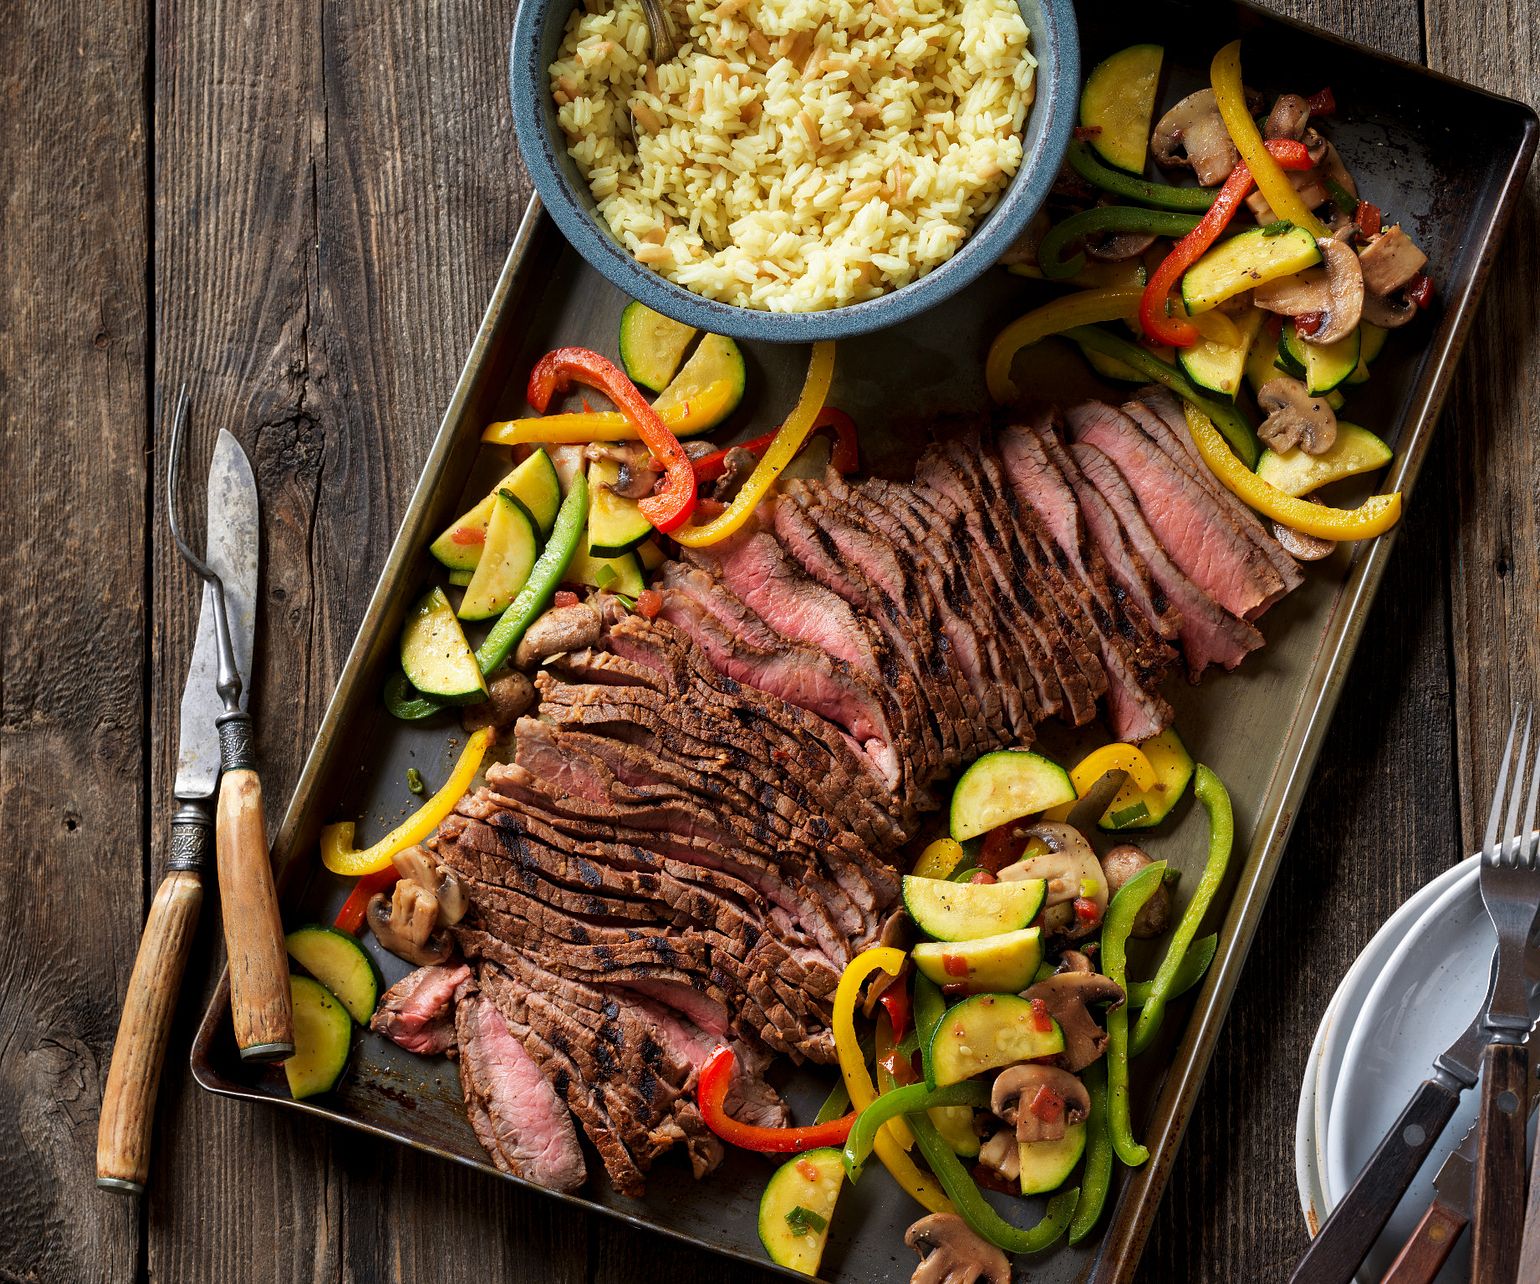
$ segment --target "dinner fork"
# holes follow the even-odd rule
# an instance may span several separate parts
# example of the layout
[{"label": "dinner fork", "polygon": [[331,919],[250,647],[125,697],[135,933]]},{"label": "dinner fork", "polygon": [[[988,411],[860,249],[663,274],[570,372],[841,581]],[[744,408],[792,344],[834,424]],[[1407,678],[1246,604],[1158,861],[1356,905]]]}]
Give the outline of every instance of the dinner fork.
[{"label": "dinner fork", "polygon": [[[1482,1054],[1478,1163],[1476,1173],[1472,1247],[1474,1284],[1510,1284],[1517,1279],[1522,1235],[1526,1169],[1527,1050],[1523,1046],[1531,1022],[1523,964],[1525,948],[1540,900],[1540,863],[1536,859],[1535,821],[1540,792],[1540,763],[1529,763],[1533,710],[1526,711],[1523,734],[1516,759],[1513,750],[1521,712],[1516,705],[1481,850],[1480,892],[1498,938],[1497,966],[1484,1020],[1489,1040]],[[1519,812],[1528,763],[1529,785],[1526,813],[1521,830]]]}]

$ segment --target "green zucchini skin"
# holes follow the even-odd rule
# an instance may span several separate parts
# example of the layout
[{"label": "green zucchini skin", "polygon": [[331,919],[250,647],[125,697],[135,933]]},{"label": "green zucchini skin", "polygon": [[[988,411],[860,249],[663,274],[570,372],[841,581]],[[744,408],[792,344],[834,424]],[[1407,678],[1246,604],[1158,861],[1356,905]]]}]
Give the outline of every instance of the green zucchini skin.
[{"label": "green zucchini skin", "polygon": [[1265,228],[1252,229],[1217,244],[1186,271],[1181,282],[1181,296],[1187,312],[1192,315],[1212,308],[1224,301],[1269,280],[1295,274],[1320,262],[1321,255],[1314,238],[1305,228],[1292,227],[1280,234],[1268,236]]},{"label": "green zucchini skin", "polygon": [[[817,1275],[837,1201],[847,1177],[841,1149],[825,1147],[791,1157],[776,1170],[767,1184],[760,1201],[757,1228],[767,1253],[775,1264],[810,1276]],[[824,1222],[821,1230],[803,1220],[800,1230],[794,1223],[798,1221],[796,1209],[815,1216]]]},{"label": "green zucchini skin", "polygon": [[400,658],[407,680],[420,692],[451,704],[479,702],[487,697],[486,684],[462,629],[442,589],[435,587],[418,602],[409,614],[401,635]]},{"label": "green zucchini skin", "polygon": [[906,911],[920,929],[933,939],[943,941],[967,941],[1026,928],[1040,909],[1046,893],[1046,884],[1040,879],[984,884],[959,883],[946,879],[925,878],[908,875],[902,881],[902,894]]},{"label": "green zucchini skin", "polygon": [[612,488],[619,481],[619,464],[612,460],[598,459],[590,462],[588,473],[589,494],[587,552],[591,558],[602,560],[622,556],[640,545],[654,534],[653,526],[641,513],[638,502],[615,493]]},{"label": "green zucchini skin", "polygon": [[330,927],[316,924],[299,928],[287,935],[285,942],[289,955],[344,1005],[352,1019],[360,1025],[367,1025],[376,1008],[380,991],[380,976],[371,957],[353,936]]},{"label": "green zucchini skin", "polygon": [[1083,1122],[1067,1126],[1064,1138],[1054,1141],[1019,1142],[1020,1184],[1023,1195],[1045,1194],[1061,1188],[1066,1183],[1085,1152],[1087,1140],[1087,1124]]},{"label": "green zucchini skin", "polygon": [[951,836],[960,843],[1011,821],[1074,800],[1076,794],[1068,773],[1052,760],[1030,751],[1002,750],[980,756],[964,773],[953,792],[950,816]]},{"label": "green zucchini skin", "polygon": [[282,1064],[292,1097],[297,1100],[331,1091],[341,1079],[349,1059],[353,1027],[352,1019],[344,1005],[318,982],[310,977],[290,975],[290,984],[295,1044],[295,1052]]},{"label": "green zucchini skin", "polygon": [[668,318],[633,299],[622,312],[619,330],[618,347],[622,365],[627,375],[636,383],[654,392],[661,392],[674,377],[685,352],[697,332],[695,328]]}]

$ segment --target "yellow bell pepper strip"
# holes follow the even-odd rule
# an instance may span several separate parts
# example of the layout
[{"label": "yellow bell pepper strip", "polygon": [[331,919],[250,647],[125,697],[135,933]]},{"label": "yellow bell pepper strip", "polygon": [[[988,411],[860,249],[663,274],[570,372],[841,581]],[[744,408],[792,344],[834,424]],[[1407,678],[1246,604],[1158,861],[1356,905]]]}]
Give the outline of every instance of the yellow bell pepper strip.
[{"label": "yellow bell pepper strip", "polygon": [[1222,48],[1212,60],[1210,73],[1217,106],[1232,141],[1270,207],[1275,219],[1287,220],[1321,238],[1329,236],[1331,232],[1306,205],[1283,170],[1270,153],[1258,128],[1245,103],[1240,57],[1241,41],[1236,40]]},{"label": "yellow bell pepper strip", "polygon": [[1015,400],[1019,393],[1011,377],[1011,367],[1017,353],[1049,336],[1093,323],[1134,318],[1137,314],[1143,290],[1122,287],[1080,291],[1054,300],[1018,318],[1001,330],[990,346],[985,365],[986,386],[992,399],[1001,405]]},{"label": "yellow bell pepper strip", "polygon": [[[1108,1121],[1113,1148],[1120,1160],[1129,1167],[1139,1167],[1149,1159],[1149,1149],[1133,1138],[1129,1086],[1129,1034],[1127,1005],[1123,1004],[1109,1010],[1106,1016],[1107,1047]],[[1102,973],[1112,982],[1127,990],[1126,963],[1127,942],[1136,916],[1160,885],[1166,870],[1165,862],[1153,862],[1118,891],[1107,911],[1101,934]]]},{"label": "yellow bell pepper strip", "polygon": [[[585,411],[495,422],[485,429],[482,439],[485,443],[503,445],[542,444],[584,444],[597,441],[627,441],[640,439],[639,427],[618,411]],[[676,435],[689,436],[722,418],[723,410],[739,393],[731,380],[714,380],[684,401],[658,411],[663,423]]]},{"label": "yellow bell pepper strip", "polygon": [[[1105,745],[1083,758],[1072,770],[1070,774],[1078,799],[1086,796],[1092,787],[1111,771],[1125,771],[1141,791],[1152,789],[1156,783],[1154,768],[1144,753],[1132,744],[1119,742]],[[1048,810],[1043,815],[1047,821],[1065,821],[1076,805],[1075,801]]]},{"label": "yellow bell pepper strip", "polygon": [[1168,943],[1166,953],[1151,983],[1151,991],[1143,1006],[1134,1029],[1130,1049],[1131,1055],[1138,1056],[1150,1046],[1159,1030],[1166,1005],[1200,924],[1225,876],[1233,846],[1234,830],[1233,810],[1228,793],[1216,773],[1201,763],[1195,769],[1194,793],[1207,814],[1210,833],[1207,860],[1198,885]]},{"label": "yellow bell pepper strip", "polygon": [[949,837],[943,837],[929,844],[922,852],[911,872],[914,876],[941,879],[948,878],[958,866],[965,854],[961,845]]},{"label": "yellow bell pepper strip", "polygon": [[1228,448],[1205,411],[1190,403],[1184,405],[1189,430],[1201,457],[1223,485],[1253,509],[1293,529],[1330,541],[1352,541],[1376,537],[1395,527],[1402,513],[1401,492],[1373,496],[1353,511],[1329,507],[1287,495],[1252,472]]},{"label": "yellow bell pepper strip", "polygon": [[1098,1060],[1087,1067],[1081,1074],[1090,1098],[1090,1112],[1086,1122],[1087,1137],[1081,1182],[1081,1196],[1069,1226],[1068,1243],[1073,1246],[1079,1243],[1093,1231],[1102,1213],[1110,1187],[1114,1156],[1108,1125],[1108,1104],[1105,1064]]},{"label": "yellow bell pepper strip", "polygon": [[[862,986],[873,973],[880,970],[896,976],[906,961],[906,954],[897,948],[878,946],[867,950],[853,958],[843,972],[835,993],[832,1016],[832,1026],[839,1066],[853,1107],[858,1111],[865,1110],[878,1096],[867,1069],[854,1028],[854,1015]],[[921,1172],[897,1142],[886,1124],[876,1137],[874,1148],[879,1159],[901,1187],[930,1212],[951,1212],[956,1211],[946,1193]]]},{"label": "yellow bell pepper strip", "polygon": [[378,842],[363,851],[353,848],[355,822],[342,822],[324,827],[320,836],[321,856],[327,869],[338,875],[355,876],[375,873],[388,867],[395,855],[427,838],[450,813],[469,788],[496,733],[495,728],[485,727],[471,734],[453,770],[444,784],[425,804]]},{"label": "yellow bell pepper strip", "polygon": [[834,369],[835,343],[821,340],[813,345],[807,377],[798,400],[767,450],[727,509],[703,525],[686,525],[670,532],[677,543],[690,547],[705,547],[727,538],[741,527],[765,496],[781,472],[792,460],[813,428],[828,396]]}]

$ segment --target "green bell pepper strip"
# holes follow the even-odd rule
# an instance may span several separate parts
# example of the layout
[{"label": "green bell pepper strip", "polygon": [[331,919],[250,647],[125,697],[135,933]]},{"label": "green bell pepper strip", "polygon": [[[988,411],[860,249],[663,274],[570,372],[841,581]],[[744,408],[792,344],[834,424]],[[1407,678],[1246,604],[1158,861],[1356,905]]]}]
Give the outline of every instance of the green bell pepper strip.
[{"label": "green bell pepper strip", "polygon": [[[1129,1091],[1129,1049],[1128,1010],[1126,1004],[1110,1010],[1105,1018],[1108,1041],[1106,1071],[1109,1097],[1108,1122],[1113,1147],[1119,1159],[1129,1167],[1139,1167],[1149,1159],[1149,1150],[1133,1137]],[[1153,862],[1121,888],[1109,906],[1103,925],[1101,939],[1102,970],[1107,978],[1126,989],[1126,947],[1135,917],[1159,887],[1165,870],[1165,862]]]},{"label": "green bell pepper strip", "polygon": [[943,1139],[927,1115],[920,1113],[908,1117],[921,1153],[964,1220],[975,1233],[1008,1253],[1036,1253],[1046,1250],[1062,1236],[1070,1223],[1079,1198],[1079,1187],[1059,1192],[1049,1202],[1043,1218],[1034,1227],[1023,1229],[1008,1222],[988,1203],[960,1160]]},{"label": "green bell pepper strip", "polygon": [[503,663],[533,622],[545,611],[577,550],[586,525],[589,498],[587,478],[579,473],[563,500],[544,548],[532,568],[526,583],[500,617],[476,652],[476,658],[483,674],[489,674]]},{"label": "green bell pepper strip", "polygon": [[389,713],[400,720],[413,721],[421,720],[441,711],[445,706],[440,700],[418,694],[403,671],[397,670],[387,679],[383,691],[382,698]]},{"label": "green bell pepper strip", "polygon": [[1235,406],[1214,401],[1200,394],[1181,370],[1159,359],[1143,348],[1095,326],[1082,326],[1064,331],[1064,335],[1081,346],[1121,361],[1153,381],[1163,385],[1178,396],[1203,410],[1248,469],[1254,470],[1260,455],[1260,447],[1251,425]]},{"label": "green bell pepper strip", "polygon": [[815,1117],[815,1124],[824,1124],[843,1117],[848,1111],[850,1104],[849,1092],[842,1079],[837,1079]]},{"label": "green bell pepper strip", "polygon": [[913,982],[912,1013],[914,1028],[920,1051],[924,1082],[931,1087],[935,1087],[935,1075],[931,1046],[935,1031],[945,1014],[946,1003],[939,987],[927,977],[916,971]]},{"label": "green bell pepper strip", "polygon": [[1043,237],[1038,248],[1039,267],[1046,279],[1055,281],[1072,278],[1086,267],[1086,254],[1079,251],[1069,258],[1060,258],[1063,248],[1080,237],[1107,232],[1148,234],[1157,236],[1180,237],[1190,233],[1201,220],[1195,215],[1126,206],[1109,206],[1094,208],[1072,216],[1051,228]]},{"label": "green bell pepper strip", "polygon": [[1194,795],[1204,808],[1209,820],[1209,848],[1206,864],[1194,893],[1169,941],[1166,953],[1151,983],[1151,992],[1143,1007],[1133,1033],[1130,1054],[1138,1056],[1149,1047],[1158,1032],[1166,1005],[1173,994],[1175,982],[1197,930],[1225,876],[1233,845],[1234,831],[1233,810],[1228,793],[1216,774],[1200,763],[1194,773]]},{"label": "green bell pepper strip", "polygon": [[858,1116],[847,1138],[843,1153],[844,1164],[851,1181],[858,1180],[875,1144],[878,1131],[891,1120],[903,1115],[922,1113],[935,1106],[967,1106],[986,1109],[990,1103],[990,1088],[981,1081],[970,1080],[938,1088],[929,1088],[923,1082],[892,1089],[880,1096]]},{"label": "green bell pepper strip", "polygon": [[[1186,992],[1202,980],[1217,950],[1218,934],[1211,934],[1194,942],[1183,957],[1169,991],[1168,998],[1175,998]],[[1131,982],[1127,987],[1129,1009],[1142,1009],[1149,1000],[1154,991],[1154,981]]]},{"label": "green bell pepper strip", "polygon": [[1080,140],[1070,143],[1066,158],[1072,169],[1082,178],[1093,185],[1114,195],[1160,209],[1188,213],[1206,211],[1216,198],[1217,190],[1194,187],[1179,187],[1151,182],[1109,168],[1096,158],[1088,145]]},{"label": "green bell pepper strip", "polygon": [[1093,1231],[1102,1213],[1110,1187],[1114,1154],[1108,1124],[1108,1099],[1105,1064],[1098,1060],[1081,1073],[1090,1098],[1086,1145],[1082,1174],[1081,1195],[1069,1227],[1068,1241],[1070,1245],[1078,1244]]}]

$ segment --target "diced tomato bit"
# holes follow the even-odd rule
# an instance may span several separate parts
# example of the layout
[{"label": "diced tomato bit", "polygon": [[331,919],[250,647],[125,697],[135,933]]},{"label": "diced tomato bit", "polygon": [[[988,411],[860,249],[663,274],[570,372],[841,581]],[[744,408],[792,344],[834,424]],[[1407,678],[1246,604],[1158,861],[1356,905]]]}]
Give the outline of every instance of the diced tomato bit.
[{"label": "diced tomato bit", "polygon": [[797,1161],[796,1166],[797,1173],[810,1183],[817,1183],[821,1177],[818,1168],[810,1159],[803,1158]]},{"label": "diced tomato bit", "polygon": [[995,874],[986,869],[978,869],[973,872],[968,881],[972,884],[990,885],[999,883]]},{"label": "diced tomato bit", "polygon": [[1334,115],[1337,110],[1337,104],[1332,89],[1328,86],[1308,98],[1307,104],[1312,114],[1317,115]]},{"label": "diced tomato bit", "polygon": [[1284,318],[1281,314],[1269,313],[1264,323],[1264,328],[1274,340],[1280,335]]},{"label": "diced tomato bit", "polygon": [[663,607],[663,599],[661,593],[654,589],[644,589],[637,599],[637,612],[648,620],[656,619]]},{"label": "diced tomato bit", "polygon": [[1041,1033],[1050,1032],[1053,1028],[1053,1021],[1045,1000],[1038,998],[1034,998],[1030,1001],[1032,1006],[1034,1028]]},{"label": "diced tomato bit", "polygon": [[1312,335],[1319,331],[1325,320],[1325,312],[1307,312],[1295,317],[1295,325],[1298,332],[1307,336]]},{"label": "diced tomato bit", "polygon": [[1074,908],[1077,918],[1084,923],[1095,923],[1100,920],[1101,912],[1095,901],[1082,897],[1077,897],[1074,902]]},{"label": "diced tomato bit", "polygon": [[989,831],[984,837],[978,861],[980,867],[989,872],[994,873],[1020,859],[1024,846],[1024,840],[1016,833],[1014,824],[1008,824]]},{"label": "diced tomato bit", "polygon": [[484,545],[486,537],[485,530],[472,527],[461,527],[454,528],[450,537],[452,543],[463,546]]},{"label": "diced tomato bit", "polygon": [[1088,141],[1097,137],[1103,132],[1100,126],[1082,126],[1075,126],[1072,131],[1073,137],[1079,141]]},{"label": "diced tomato bit", "polygon": [[1382,227],[1382,215],[1379,208],[1371,202],[1360,200],[1355,210],[1354,221],[1360,233],[1367,239],[1378,235]]},{"label": "diced tomato bit", "polygon": [[947,975],[955,977],[966,977],[970,974],[967,960],[962,956],[951,953],[942,953],[942,960],[943,967]]},{"label": "diced tomato bit", "polygon": [[1434,285],[1431,278],[1425,273],[1419,273],[1411,279],[1406,288],[1408,297],[1419,309],[1426,309],[1431,303],[1434,293]]},{"label": "diced tomato bit", "polygon": [[577,593],[567,590],[557,590],[552,601],[555,608],[563,608],[577,605],[579,601]]},{"label": "diced tomato bit", "polygon": [[1041,1085],[1028,1106],[1029,1113],[1044,1123],[1056,1123],[1063,1118],[1065,1105],[1064,1098],[1046,1085]]}]

